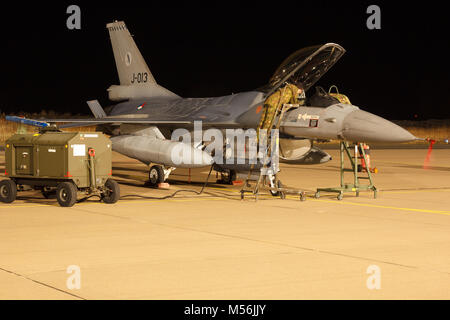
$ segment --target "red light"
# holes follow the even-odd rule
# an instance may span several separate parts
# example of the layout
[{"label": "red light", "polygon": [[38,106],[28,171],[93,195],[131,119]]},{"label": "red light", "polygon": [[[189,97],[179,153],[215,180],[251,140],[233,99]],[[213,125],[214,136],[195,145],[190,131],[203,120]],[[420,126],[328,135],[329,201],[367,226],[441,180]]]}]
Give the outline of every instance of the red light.
[{"label": "red light", "polygon": [[433,149],[433,145],[437,142],[435,140],[428,138],[425,140],[430,143],[427,154],[426,158],[424,162],[423,169],[427,169],[431,168],[429,166],[431,158],[431,154]]}]

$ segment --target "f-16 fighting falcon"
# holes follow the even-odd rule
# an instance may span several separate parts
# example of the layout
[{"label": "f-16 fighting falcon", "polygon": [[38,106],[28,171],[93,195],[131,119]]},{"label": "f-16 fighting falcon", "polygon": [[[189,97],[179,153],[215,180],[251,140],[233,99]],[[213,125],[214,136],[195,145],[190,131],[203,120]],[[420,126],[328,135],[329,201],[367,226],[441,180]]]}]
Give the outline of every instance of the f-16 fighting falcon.
[{"label": "f-16 fighting falcon", "polygon": [[[332,43],[301,49],[286,59],[276,71],[266,86],[247,92],[243,92],[226,96],[209,98],[183,98],[161,86],[157,83],[124,22],[117,21],[107,24],[119,78],[121,84],[108,87],[110,101],[117,103],[104,110],[96,100],[87,102],[96,118],[88,119],[60,119],[51,121],[62,123],[61,128],[97,125],[104,131],[112,135],[113,150],[152,166],[149,173],[150,183],[156,185],[164,181],[175,167],[199,167],[212,165],[214,155],[209,152],[204,143],[196,144],[170,140],[174,129],[184,128],[193,133],[194,121],[201,121],[202,128],[216,128],[222,131],[226,129],[257,129],[263,114],[267,114],[273,106],[271,102],[276,95],[281,96],[285,89],[299,88],[301,93],[307,92],[346,52],[340,45]],[[365,111],[356,106],[332,98],[326,103],[312,95],[307,98],[286,112],[279,128],[280,137],[279,146],[281,160],[301,164],[313,164],[327,162],[332,158],[325,152],[314,146],[314,141],[335,139],[353,142],[377,142],[394,143],[411,141],[417,138],[402,128],[387,120]],[[175,161],[173,154],[174,148],[190,152],[197,161]],[[233,165],[217,165],[218,170],[231,171],[245,171],[245,166]],[[293,92],[285,103],[292,103],[291,99],[299,101]]]}]

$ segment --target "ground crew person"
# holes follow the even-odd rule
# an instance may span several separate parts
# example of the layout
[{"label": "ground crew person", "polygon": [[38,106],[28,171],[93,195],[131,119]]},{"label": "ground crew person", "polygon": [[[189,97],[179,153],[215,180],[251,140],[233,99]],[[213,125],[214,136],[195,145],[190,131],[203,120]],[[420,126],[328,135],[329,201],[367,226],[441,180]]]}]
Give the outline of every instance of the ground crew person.
[{"label": "ground crew person", "polygon": [[373,173],[377,173],[378,171],[377,167],[373,168],[371,167],[370,150],[369,144],[363,143],[363,148],[367,159],[367,164],[366,162],[363,155],[361,148],[358,145],[358,153],[360,154],[361,164],[362,165],[358,165],[358,169],[361,168],[361,169],[357,171],[362,172],[360,171],[365,172],[369,171]]},{"label": "ground crew person", "polygon": [[288,103],[297,103],[298,96],[304,95],[304,91],[302,88],[292,84],[288,84],[284,87],[279,89],[275,92],[268,98],[266,100],[264,104],[264,110],[261,116],[260,121],[257,132],[258,140],[259,136],[260,130],[271,130],[272,122],[278,107]]},{"label": "ground crew person", "polygon": [[[287,84],[282,88],[280,88],[270,96],[266,100],[264,104],[264,109],[257,130],[257,144],[262,143],[273,143],[267,141],[267,136],[273,125],[273,120],[279,107],[289,103],[296,104],[299,96],[304,93],[302,88],[292,84]],[[262,151],[260,150],[258,154],[261,159],[265,159],[266,156],[272,158],[271,151],[269,155],[264,152],[261,156]],[[275,169],[276,172],[280,169]],[[267,160],[263,160],[264,163]],[[304,98],[303,101],[304,104]]]}]

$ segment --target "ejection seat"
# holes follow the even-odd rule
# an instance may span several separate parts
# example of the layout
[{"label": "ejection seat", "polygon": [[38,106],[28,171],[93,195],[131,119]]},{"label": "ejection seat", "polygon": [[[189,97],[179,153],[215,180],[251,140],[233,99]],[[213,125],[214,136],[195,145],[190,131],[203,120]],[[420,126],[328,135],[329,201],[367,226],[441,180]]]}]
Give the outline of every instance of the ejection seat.
[{"label": "ejection seat", "polygon": [[337,98],[332,96],[328,93],[321,87],[320,86],[316,86],[315,88],[316,90],[314,94],[310,97],[308,98],[306,102],[308,106],[319,107],[328,107],[328,106],[340,103],[340,102]]}]

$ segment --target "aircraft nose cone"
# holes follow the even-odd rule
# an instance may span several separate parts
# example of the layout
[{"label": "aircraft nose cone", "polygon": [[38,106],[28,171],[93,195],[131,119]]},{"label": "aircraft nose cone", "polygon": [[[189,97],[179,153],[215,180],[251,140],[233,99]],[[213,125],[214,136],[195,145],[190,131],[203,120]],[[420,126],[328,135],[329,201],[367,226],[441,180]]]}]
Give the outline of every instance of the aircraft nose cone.
[{"label": "aircraft nose cone", "polygon": [[417,138],[409,132],[401,127],[383,118],[362,110],[355,110],[355,111],[346,116],[343,123],[343,129],[342,134],[346,140],[357,142],[374,142],[397,143],[407,142],[416,140]]}]

